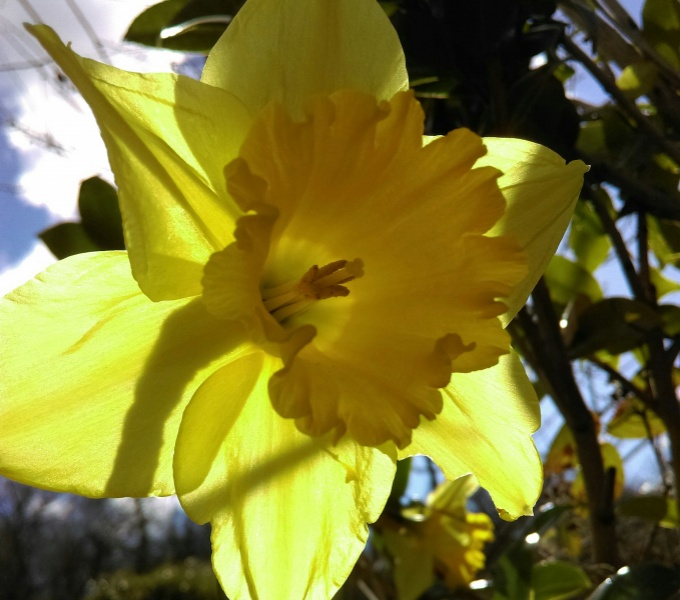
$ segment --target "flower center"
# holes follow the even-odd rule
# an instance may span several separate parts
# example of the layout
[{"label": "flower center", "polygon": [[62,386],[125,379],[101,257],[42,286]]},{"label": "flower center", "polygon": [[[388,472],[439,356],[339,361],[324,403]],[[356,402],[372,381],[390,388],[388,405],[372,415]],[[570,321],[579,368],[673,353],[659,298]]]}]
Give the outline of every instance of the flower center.
[{"label": "flower center", "polygon": [[299,281],[291,282],[261,290],[262,299],[266,309],[280,322],[291,316],[302,312],[316,301],[336,297],[349,296],[350,290],[343,285],[363,275],[362,264],[358,258],[352,261],[342,260],[334,261],[322,267],[314,265],[305,273]]}]

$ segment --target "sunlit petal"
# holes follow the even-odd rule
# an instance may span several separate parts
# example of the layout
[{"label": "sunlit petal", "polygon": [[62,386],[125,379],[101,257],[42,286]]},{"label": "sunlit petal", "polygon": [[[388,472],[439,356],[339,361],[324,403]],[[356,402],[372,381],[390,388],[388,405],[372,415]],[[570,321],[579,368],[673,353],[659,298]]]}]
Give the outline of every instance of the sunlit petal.
[{"label": "sunlit petal", "polygon": [[0,474],[38,487],[93,496],[133,496],[173,494],[172,453],[183,408],[204,378],[228,360],[243,339],[242,332],[212,318],[198,300],[152,303],[139,289],[130,272],[125,252],[80,255],[61,261],[0,301],[0,329],[3,333],[0,355],[2,374],[0,381]]},{"label": "sunlit petal", "polygon": [[179,298],[199,294],[202,268],[211,253],[224,247],[232,238],[234,218],[239,210],[227,197],[222,170],[225,164],[235,157],[250,123],[250,115],[237,99],[223,90],[175,74],[142,74],[123,71],[80,57],[62,43],[53,31],[45,26],[28,27],[79,90],[92,109],[99,124],[119,190],[126,242],[134,275],[143,291],[154,300]]},{"label": "sunlit petal", "polygon": [[210,519],[213,527],[213,565],[224,588],[233,598],[330,598],[349,573],[365,544],[368,534],[366,523],[377,518],[389,494],[395,467],[394,459],[377,449],[362,447],[347,438],[334,447],[327,438],[311,438],[298,432],[292,421],[281,418],[272,410],[267,394],[267,379],[280,364],[260,353],[244,357],[218,371],[199,389],[186,410],[180,430],[175,467],[178,489],[183,506],[190,516],[200,522]]},{"label": "sunlit petal", "polygon": [[280,102],[295,116],[300,116],[306,99],[314,94],[328,94],[344,88],[366,92],[380,99],[389,99],[397,92],[409,88],[401,45],[393,27],[377,2],[362,0],[323,2],[316,0],[249,0],[211,51],[201,81],[227,89],[241,99],[254,113],[272,100]]},{"label": "sunlit petal", "polygon": [[528,257],[529,271],[524,281],[513,289],[512,293],[504,298],[509,310],[503,317],[504,324],[508,322],[522,307],[557,249],[572,216],[583,182],[583,175],[588,169],[582,161],[576,160],[567,164],[559,155],[545,147],[524,140],[500,138],[483,138],[489,152],[478,160],[477,165],[495,167],[504,172],[498,182],[508,205],[503,216],[491,230],[489,235],[501,235],[510,234],[518,240]]},{"label": "sunlit petal", "polygon": [[542,464],[531,436],[540,424],[539,407],[535,392],[515,352],[501,358],[497,366],[485,370],[464,374],[454,374],[444,396],[444,408],[434,421],[425,421],[414,431],[412,444],[403,451],[400,457],[417,454],[427,454],[441,467],[447,479],[454,479],[467,473],[473,473],[481,484],[491,495],[502,516],[512,518],[530,514],[542,488]]}]

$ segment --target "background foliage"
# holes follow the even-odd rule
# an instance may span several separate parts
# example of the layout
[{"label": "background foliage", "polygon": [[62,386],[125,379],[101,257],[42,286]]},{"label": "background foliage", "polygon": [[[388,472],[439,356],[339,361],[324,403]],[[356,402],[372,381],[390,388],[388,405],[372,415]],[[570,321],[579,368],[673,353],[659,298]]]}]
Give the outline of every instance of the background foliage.
[{"label": "background foliage", "polygon": [[[486,566],[472,587],[447,588],[447,565],[436,559],[408,585],[398,570],[419,560],[419,545],[388,542],[418,531],[416,524],[434,515],[421,503],[404,496],[411,463],[401,463],[391,501],[375,527],[372,542],[338,597],[343,599],[478,598],[501,600],[680,598],[680,493],[680,408],[676,394],[680,345],[679,265],[680,255],[680,1],[645,0],[640,27],[616,0],[479,0],[471,3],[446,0],[393,0],[381,2],[402,38],[412,85],[426,112],[428,133],[439,134],[465,126],[484,136],[510,136],[532,140],[552,148],[567,159],[581,158],[591,166],[568,236],[527,304],[510,327],[515,345],[535,379],[547,422],[554,424],[544,447],[545,489],[534,518],[508,525],[495,518],[495,541],[486,546]],[[207,557],[207,531],[194,528],[187,539],[148,535],[143,508],[127,517],[129,535],[113,534],[102,515],[88,516],[93,506],[82,500],[82,522],[98,525],[77,538],[53,530],[39,515],[54,497],[5,482],[6,495],[15,505],[0,511],[0,549],[3,598],[217,598],[220,593],[204,562],[177,562],[191,555]],[[191,52],[207,53],[242,3],[238,0],[166,0],[145,11],[132,23],[126,37],[133,42]],[[58,258],[79,252],[124,247],[115,189],[95,177],[82,183],[79,201],[81,223],[62,223],[40,235]],[[572,78],[588,76],[606,93],[606,101],[597,106],[569,95]],[[38,540],[48,538],[59,551],[48,561],[50,572],[40,572],[34,564]],[[495,512],[481,492],[472,498],[478,511]],[[432,488],[439,479],[433,466],[420,463]],[[56,559],[68,557],[69,543],[80,549],[68,566]]]}]

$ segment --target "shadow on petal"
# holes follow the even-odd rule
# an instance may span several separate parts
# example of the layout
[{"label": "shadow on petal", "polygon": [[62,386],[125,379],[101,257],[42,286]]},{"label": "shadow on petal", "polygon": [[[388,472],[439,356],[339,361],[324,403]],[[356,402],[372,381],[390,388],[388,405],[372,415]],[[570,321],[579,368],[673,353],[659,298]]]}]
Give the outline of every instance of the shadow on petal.
[{"label": "shadow on petal", "polygon": [[161,469],[171,475],[173,449],[182,412],[198,386],[213,372],[234,358],[245,339],[242,328],[235,324],[216,320],[208,314],[199,298],[174,313],[166,320],[134,390],[135,399],[126,416],[113,470],[107,483],[106,496],[118,497],[131,469],[137,470],[136,479],[146,482],[144,489],[149,496],[158,493],[153,489],[156,472]]}]

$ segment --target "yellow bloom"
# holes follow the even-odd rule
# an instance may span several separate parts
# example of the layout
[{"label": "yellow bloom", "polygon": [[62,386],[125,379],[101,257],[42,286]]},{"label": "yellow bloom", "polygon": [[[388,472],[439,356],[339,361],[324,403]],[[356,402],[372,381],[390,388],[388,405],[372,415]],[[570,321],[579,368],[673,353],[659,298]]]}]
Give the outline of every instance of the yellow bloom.
[{"label": "yellow bloom", "polygon": [[541,464],[530,436],[540,420],[535,395],[502,327],[520,308],[564,233],[585,169],[535,144],[514,140],[482,140],[464,130],[422,144],[422,113],[409,92],[401,47],[388,20],[374,0],[249,0],[210,54],[201,82],[169,74],[145,75],[121,71],[77,56],[46,26],[30,29],[89,102],[99,123],[119,189],[127,250],[66,258],[1,301],[0,473],[24,483],[97,497],[177,494],[186,512],[197,522],[212,522],[214,568],[230,598],[324,598],[343,583],[366,542],[367,525],[379,516],[389,492],[397,457],[428,453],[451,479],[473,471],[506,517],[530,514],[541,487]]},{"label": "yellow bloom", "polygon": [[488,515],[481,513],[469,513],[466,508],[466,501],[479,487],[473,475],[468,475],[441,484],[429,495],[424,509],[419,510],[415,518],[399,529],[386,529],[383,534],[387,546],[394,558],[396,584],[400,600],[414,600],[433,584],[435,573],[439,575],[451,589],[466,586],[474,579],[476,574],[485,564],[484,545],[494,539],[492,522]]},{"label": "yellow bloom", "polygon": [[485,513],[469,513],[466,509],[466,499],[479,488],[473,476],[464,476],[452,482],[446,482],[438,487],[428,498],[429,517],[424,523],[423,534],[435,559],[435,567],[443,574],[446,584],[452,588],[468,585],[474,578],[477,572],[485,566],[484,545],[493,540],[493,523]]}]

